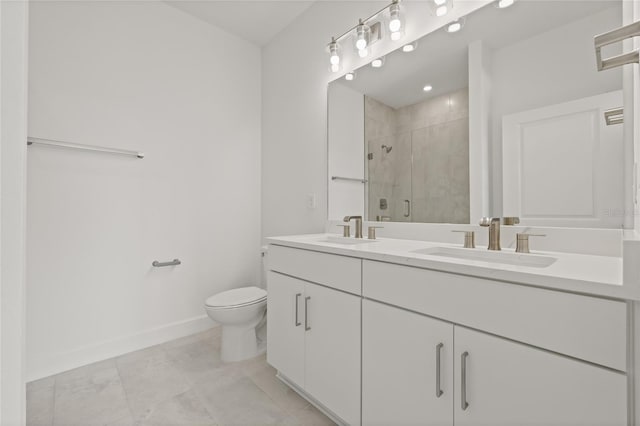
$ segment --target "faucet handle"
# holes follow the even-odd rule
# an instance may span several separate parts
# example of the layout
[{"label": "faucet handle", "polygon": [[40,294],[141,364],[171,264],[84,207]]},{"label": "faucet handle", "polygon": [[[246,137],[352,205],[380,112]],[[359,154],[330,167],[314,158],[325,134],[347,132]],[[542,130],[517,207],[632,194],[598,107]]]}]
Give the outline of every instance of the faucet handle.
[{"label": "faucet handle", "polygon": [[488,217],[482,217],[479,222],[479,225],[485,227],[487,227],[491,225],[491,222],[492,218]]},{"label": "faucet handle", "polygon": [[343,237],[350,237],[350,225],[346,224],[348,225],[336,225],[339,227],[343,227]]},{"label": "faucet handle", "polygon": [[516,252],[521,253],[530,253],[529,246],[529,237],[546,237],[546,234],[538,234],[520,233],[516,233]]},{"label": "faucet handle", "polygon": [[377,239],[376,238],[376,229],[382,229],[385,227],[377,226],[369,226],[368,229],[368,239],[373,240]]},{"label": "faucet handle", "polygon": [[451,232],[458,233],[464,233],[464,248],[475,248],[475,233],[474,231],[454,230]]},{"label": "faucet handle", "polygon": [[503,217],[503,224],[507,226],[511,226],[520,224],[520,218],[518,217]]}]

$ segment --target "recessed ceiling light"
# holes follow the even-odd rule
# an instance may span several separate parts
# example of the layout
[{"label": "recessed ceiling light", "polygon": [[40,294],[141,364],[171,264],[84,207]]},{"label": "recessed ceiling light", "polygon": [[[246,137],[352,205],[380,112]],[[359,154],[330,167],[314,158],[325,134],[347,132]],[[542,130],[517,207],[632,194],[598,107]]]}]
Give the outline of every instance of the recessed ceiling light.
[{"label": "recessed ceiling light", "polygon": [[345,75],[345,79],[348,81],[351,81],[355,79],[355,73],[351,72]]},{"label": "recessed ceiling light", "polygon": [[506,8],[513,5],[515,1],[516,0],[498,0],[496,4],[498,8]]},{"label": "recessed ceiling light", "polygon": [[374,68],[378,68],[382,67],[384,63],[384,59],[382,58],[379,58],[375,59],[371,62],[371,66]]},{"label": "recessed ceiling light", "polygon": [[416,49],[417,45],[415,42],[413,43],[407,44],[402,47],[402,51],[406,53],[412,52]]},{"label": "recessed ceiling light", "polygon": [[454,33],[460,31],[462,28],[464,24],[464,20],[463,19],[459,19],[450,23],[446,26],[446,31],[450,33]]},{"label": "recessed ceiling light", "polygon": [[423,87],[423,91],[428,92],[429,92],[434,88],[430,85],[426,85]]}]

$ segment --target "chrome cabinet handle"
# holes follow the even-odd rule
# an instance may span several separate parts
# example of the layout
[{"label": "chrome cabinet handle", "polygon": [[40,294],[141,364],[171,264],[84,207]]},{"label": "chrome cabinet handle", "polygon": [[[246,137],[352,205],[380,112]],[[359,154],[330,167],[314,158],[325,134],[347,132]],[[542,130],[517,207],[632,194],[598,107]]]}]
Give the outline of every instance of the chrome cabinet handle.
[{"label": "chrome cabinet handle", "polygon": [[441,388],[441,350],[443,346],[443,343],[439,343],[436,347],[436,397],[439,397],[438,398],[443,395],[443,392]]},{"label": "chrome cabinet handle", "polygon": [[470,354],[466,351],[461,355],[461,407],[463,411],[467,409],[469,405],[467,401],[466,394],[466,386],[467,382],[466,373],[466,360]]},{"label": "chrome cabinet handle", "polygon": [[301,322],[299,322],[299,299],[302,295],[301,293],[297,293],[295,296],[295,323],[294,321],[295,327],[302,325],[301,324]]},{"label": "chrome cabinet handle", "polygon": [[312,297],[309,296],[305,297],[305,313],[304,317],[305,325],[305,331],[308,331],[312,329],[310,328],[312,327],[308,326],[308,303],[311,298]]},{"label": "chrome cabinet handle", "polygon": [[404,217],[408,217],[411,215],[411,211],[410,202],[409,200],[404,200],[406,210],[405,208],[405,210]]}]

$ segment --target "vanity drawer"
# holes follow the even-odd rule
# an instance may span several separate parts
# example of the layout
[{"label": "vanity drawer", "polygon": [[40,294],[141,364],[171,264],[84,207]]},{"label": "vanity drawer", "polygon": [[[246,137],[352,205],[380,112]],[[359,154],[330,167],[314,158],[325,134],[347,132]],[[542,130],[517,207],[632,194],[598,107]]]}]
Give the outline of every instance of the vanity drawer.
[{"label": "vanity drawer", "polygon": [[354,294],[361,295],[361,276],[362,260],[355,258],[281,246],[270,244],[268,262],[270,270]]},{"label": "vanity drawer", "polygon": [[515,284],[372,261],[363,261],[363,297],[372,299],[487,332],[626,372],[626,339],[627,321],[626,304],[622,302],[529,287]]}]

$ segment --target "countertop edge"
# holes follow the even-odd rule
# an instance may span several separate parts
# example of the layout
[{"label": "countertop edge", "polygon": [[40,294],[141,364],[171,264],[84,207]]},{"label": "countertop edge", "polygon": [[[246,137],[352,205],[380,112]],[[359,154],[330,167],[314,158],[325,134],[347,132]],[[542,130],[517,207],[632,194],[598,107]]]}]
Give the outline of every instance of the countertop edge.
[{"label": "countertop edge", "polygon": [[[443,260],[425,259],[408,256],[402,256],[395,253],[375,253],[331,246],[327,246],[311,242],[295,241],[290,239],[302,236],[291,236],[290,238],[284,237],[270,237],[266,238],[267,243],[282,246],[363,259],[431,270],[505,282],[550,290],[567,292],[584,295],[615,299],[640,301],[640,291],[632,289],[627,286],[608,283],[563,277],[553,277],[552,282],[549,276],[517,271],[507,271],[474,265],[466,265]],[[329,234],[313,234],[308,237],[327,235]]]}]

